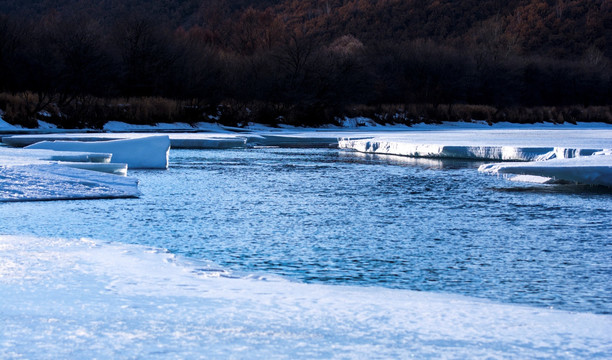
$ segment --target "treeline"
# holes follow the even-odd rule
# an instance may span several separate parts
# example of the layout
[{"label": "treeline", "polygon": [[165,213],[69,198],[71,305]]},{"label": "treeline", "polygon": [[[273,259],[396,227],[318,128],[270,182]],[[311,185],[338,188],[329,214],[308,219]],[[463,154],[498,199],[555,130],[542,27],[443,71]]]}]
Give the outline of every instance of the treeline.
[{"label": "treeline", "polygon": [[[516,41],[507,35],[507,25],[501,17],[480,24],[480,31],[471,31],[470,42],[435,41],[430,39],[394,38],[348,35],[328,36],[336,32],[312,31],[295,26],[293,18],[284,18],[269,8],[229,11],[226,18],[213,14],[221,8],[210,7],[202,16],[208,22],[186,28],[160,17],[127,14],[111,19],[81,13],[53,12],[27,21],[14,14],[0,16],[0,91],[7,95],[0,98],[0,105],[6,121],[32,125],[43,110],[51,114],[54,121],[65,127],[100,126],[107,120],[162,122],[164,112],[174,114],[168,120],[195,122],[221,118],[226,124],[236,124],[247,120],[268,123],[282,122],[300,125],[317,125],[333,122],[336,117],[352,114],[359,108],[377,109],[390,104],[426,104],[436,111],[441,104],[482,104],[498,109],[543,106],[579,106],[609,105],[612,98],[612,80],[609,60],[597,46],[591,46],[580,55],[565,59],[526,54],[518,50]],[[161,111],[130,119],[129,104],[146,98],[169,99],[178,109]],[[316,5],[329,5],[330,15],[334,10],[332,1]]]}]

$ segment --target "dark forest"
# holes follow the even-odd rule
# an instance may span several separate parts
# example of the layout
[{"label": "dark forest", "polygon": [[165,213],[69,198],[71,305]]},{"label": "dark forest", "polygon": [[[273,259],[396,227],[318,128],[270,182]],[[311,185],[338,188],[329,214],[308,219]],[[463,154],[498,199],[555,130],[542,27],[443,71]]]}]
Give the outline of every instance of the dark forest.
[{"label": "dark forest", "polygon": [[611,121],[612,2],[605,0],[369,0],[274,0],[264,1],[242,0],[96,0],[32,0],[28,1],[0,0],[0,107],[7,122],[35,127],[42,111],[52,115],[45,119],[62,127],[102,127],[109,119],[137,123],[218,121],[228,125],[242,125],[248,122],[315,126],[332,123],[341,116],[369,116],[380,122],[454,121],[474,119],[523,122],[546,121]]}]

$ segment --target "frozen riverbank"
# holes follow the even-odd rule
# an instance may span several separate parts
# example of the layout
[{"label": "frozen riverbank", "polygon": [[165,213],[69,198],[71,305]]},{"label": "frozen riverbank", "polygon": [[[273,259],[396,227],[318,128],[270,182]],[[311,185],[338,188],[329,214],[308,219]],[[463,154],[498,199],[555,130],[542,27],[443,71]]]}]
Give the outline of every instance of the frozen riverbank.
[{"label": "frozen riverbank", "polygon": [[389,289],[298,284],[272,278],[232,278],[232,274],[206,263],[192,263],[165,252],[149,248],[91,241],[1,236],[0,290],[4,295],[0,307],[0,357],[53,358],[63,357],[82,358],[106,357],[121,358],[198,358],[205,354],[209,358],[245,357],[256,358],[402,358],[410,357],[475,358],[493,357],[514,358],[609,358],[612,354],[612,321],[610,316],[568,312],[494,303],[467,297]]}]

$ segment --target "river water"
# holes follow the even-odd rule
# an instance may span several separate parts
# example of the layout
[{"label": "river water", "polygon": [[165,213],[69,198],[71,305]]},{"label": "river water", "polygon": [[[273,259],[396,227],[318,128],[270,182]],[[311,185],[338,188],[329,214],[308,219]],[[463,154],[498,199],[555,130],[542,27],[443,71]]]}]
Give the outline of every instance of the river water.
[{"label": "river water", "polygon": [[301,282],[386,287],[459,294],[490,299],[494,301],[608,314],[612,312],[612,192],[591,187],[520,184],[476,172],[480,162],[450,161],[367,155],[331,149],[292,149],[260,148],[215,151],[193,150],[171,150],[171,167],[166,171],[131,171],[130,175],[139,178],[143,196],[138,199],[12,203],[0,203],[0,233],[70,238],[88,238],[161,247],[183,256],[212,263],[229,271],[234,276],[258,275],[279,276]]}]

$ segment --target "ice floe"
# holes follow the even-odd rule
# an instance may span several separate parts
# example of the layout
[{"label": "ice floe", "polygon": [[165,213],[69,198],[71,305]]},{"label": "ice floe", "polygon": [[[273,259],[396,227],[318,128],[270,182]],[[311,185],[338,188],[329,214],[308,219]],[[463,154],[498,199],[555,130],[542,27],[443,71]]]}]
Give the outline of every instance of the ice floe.
[{"label": "ice floe", "polygon": [[86,142],[78,141],[43,141],[27,146],[26,149],[47,149],[59,151],[107,152],[113,154],[111,161],[115,163],[126,163],[132,169],[164,169],[168,167],[168,161],[170,145],[170,140],[168,136],[149,136],[140,138],[120,140]]},{"label": "ice floe", "polygon": [[525,129],[510,128],[506,129],[465,129],[461,128],[436,130],[432,128],[425,130],[401,131],[396,133],[378,134],[371,138],[363,138],[368,132],[360,133],[360,140],[352,137],[344,137],[339,142],[339,147],[368,153],[420,157],[480,159],[515,161],[545,160],[555,158],[569,158],[579,156],[585,156],[612,146],[612,126],[596,128],[583,127],[554,129],[545,128]]},{"label": "ice floe", "polygon": [[283,358],[542,358],[610,358],[612,354],[612,319],[610,315],[577,313],[491,302],[462,296],[371,287],[329,286],[288,282],[281,279],[254,277],[237,277],[211,264],[191,262],[161,250],[143,247],[85,240],[48,239],[17,236],[0,236],[0,292],[3,298],[0,304],[0,358],[248,358],[252,359]]},{"label": "ice floe", "polygon": [[532,175],[582,184],[607,186],[612,188],[612,154],[607,153],[603,154],[566,159],[556,159],[545,161],[521,163],[502,163],[481,165],[478,170],[483,173],[500,174]]},{"label": "ice floe", "polygon": [[[435,143],[414,143],[407,135],[407,139],[388,140],[384,139],[340,139],[338,148],[354,150],[365,153],[418,157],[456,159],[496,160],[515,161],[539,161],[560,158],[571,158],[579,156],[587,156],[604,149],[601,148],[576,148],[541,146],[526,146],[516,145],[512,146],[486,145],[448,145]],[[432,134],[431,142],[436,142],[436,134]]]},{"label": "ice floe", "polygon": [[[77,133],[66,133],[64,134],[52,134],[20,135],[6,136],[2,138],[2,142],[10,146],[19,147],[24,147],[44,141],[50,142],[67,141],[92,142],[121,140],[140,139],[149,137],[153,134],[147,133],[89,133],[85,134]],[[172,148],[206,149],[215,149],[242,148],[246,147],[247,137],[234,134],[228,134],[223,132],[217,133],[192,133],[156,133],[157,136],[167,136],[170,140],[170,144]]]}]

